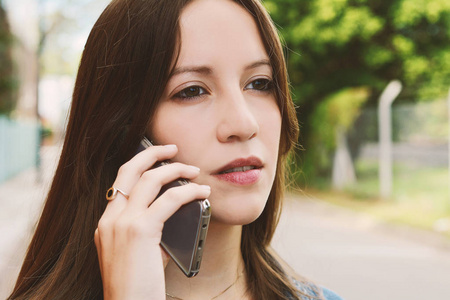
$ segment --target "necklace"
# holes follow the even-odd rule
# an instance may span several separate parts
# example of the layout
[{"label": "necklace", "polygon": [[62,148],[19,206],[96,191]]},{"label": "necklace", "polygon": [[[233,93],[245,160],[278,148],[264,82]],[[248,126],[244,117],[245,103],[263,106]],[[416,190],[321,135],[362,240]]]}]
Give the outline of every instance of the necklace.
[{"label": "necklace", "polygon": [[[237,276],[234,282],[227,287],[217,295],[211,298],[210,300],[213,300],[224,294],[227,291],[233,286],[234,286],[243,273],[239,273],[241,274],[237,274]],[[184,300],[184,299],[174,296],[166,292],[165,295],[172,299],[179,300]]]}]

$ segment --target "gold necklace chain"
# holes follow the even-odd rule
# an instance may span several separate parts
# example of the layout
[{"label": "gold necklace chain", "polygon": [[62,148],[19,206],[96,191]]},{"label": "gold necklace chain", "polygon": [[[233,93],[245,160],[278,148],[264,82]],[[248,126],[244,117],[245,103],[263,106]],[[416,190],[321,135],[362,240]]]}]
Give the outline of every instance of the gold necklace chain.
[{"label": "gold necklace chain", "polygon": [[[233,286],[237,283],[238,279],[240,278],[243,273],[239,273],[241,274],[238,274],[234,282],[231,284],[217,295],[211,298],[210,300],[213,300],[224,294],[227,291]],[[169,297],[176,300],[184,300],[184,299],[174,296],[166,292],[165,294]]]}]

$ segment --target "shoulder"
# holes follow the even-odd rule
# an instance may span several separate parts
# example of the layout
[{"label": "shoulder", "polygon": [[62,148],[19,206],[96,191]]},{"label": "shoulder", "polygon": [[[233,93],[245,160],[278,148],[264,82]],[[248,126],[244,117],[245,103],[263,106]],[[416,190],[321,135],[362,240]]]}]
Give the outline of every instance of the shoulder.
[{"label": "shoulder", "polygon": [[296,280],[294,280],[294,284],[297,289],[298,289],[300,298],[302,300],[313,300],[318,299],[317,297],[323,296],[323,299],[328,300],[343,300],[342,298],[332,291],[326,288],[322,287],[320,287],[312,283],[308,282],[303,282]]},{"label": "shoulder", "polygon": [[326,288],[322,288],[322,291],[326,300],[343,300],[342,298],[332,291]]}]

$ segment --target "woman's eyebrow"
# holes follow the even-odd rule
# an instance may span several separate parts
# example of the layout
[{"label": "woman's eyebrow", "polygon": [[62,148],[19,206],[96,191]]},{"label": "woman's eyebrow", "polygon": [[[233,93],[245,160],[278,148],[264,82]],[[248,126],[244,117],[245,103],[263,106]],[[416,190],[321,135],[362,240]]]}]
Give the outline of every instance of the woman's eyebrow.
[{"label": "woman's eyebrow", "polygon": [[173,77],[180,74],[185,73],[197,73],[201,74],[208,75],[212,73],[212,69],[210,67],[206,66],[186,66],[188,67],[183,67],[175,68],[170,77]]},{"label": "woman's eyebrow", "polygon": [[272,66],[269,59],[262,59],[257,61],[256,61],[248,65],[244,68],[244,70],[248,70],[253,69],[258,67],[263,66],[265,65],[270,67]]},{"label": "woman's eyebrow", "polygon": [[[209,75],[213,73],[213,71],[211,67],[204,65],[206,66],[190,66],[175,68],[170,77],[172,77],[185,73],[196,73],[204,75]],[[244,70],[248,70],[256,68],[265,65],[271,67],[271,64],[269,59],[263,59],[256,61],[244,67]]]}]

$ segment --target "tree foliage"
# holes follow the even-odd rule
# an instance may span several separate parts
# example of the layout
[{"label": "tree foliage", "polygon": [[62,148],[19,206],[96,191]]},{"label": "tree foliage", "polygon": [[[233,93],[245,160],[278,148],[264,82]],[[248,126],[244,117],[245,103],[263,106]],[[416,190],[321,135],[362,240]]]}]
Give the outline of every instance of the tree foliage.
[{"label": "tree foliage", "polygon": [[41,75],[70,75],[75,76],[85,41],[91,29],[102,10],[103,10],[111,0],[38,0],[39,6],[39,34],[40,38],[38,48],[38,53],[41,65],[40,69]]},{"label": "tree foliage", "polygon": [[306,174],[330,174],[332,163],[332,159],[337,143],[336,137],[338,132],[347,133],[358,117],[360,116],[361,108],[366,102],[371,91],[366,87],[360,87],[358,88],[346,88],[332,94],[324,99],[317,107],[313,113],[311,119],[311,131],[309,145],[315,151],[307,151],[306,160],[302,166]]},{"label": "tree foliage", "polygon": [[301,143],[308,153],[311,149],[312,134],[318,130],[315,126],[323,126],[312,119],[321,103],[329,96],[345,88],[368,86],[372,90],[366,105],[375,105],[377,98],[390,80],[397,79],[402,81],[404,89],[400,95],[401,100],[407,99],[415,101],[445,97],[450,85],[450,1],[446,0],[310,0],[268,0],[264,2],[284,38],[287,47],[288,67],[295,100],[298,105],[298,114],[301,125]]},{"label": "tree foliage", "polygon": [[17,84],[14,72],[14,67],[11,50],[13,42],[13,38],[11,34],[7,20],[6,13],[2,6],[0,4],[0,114],[4,114],[9,115],[15,106],[17,98]]}]

